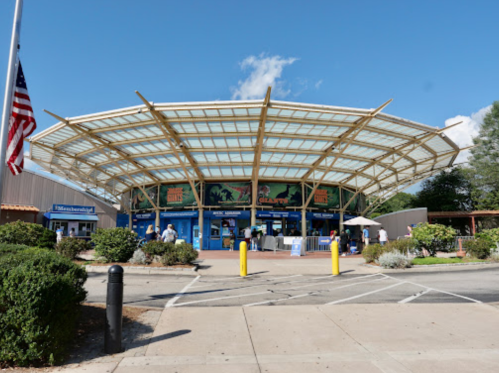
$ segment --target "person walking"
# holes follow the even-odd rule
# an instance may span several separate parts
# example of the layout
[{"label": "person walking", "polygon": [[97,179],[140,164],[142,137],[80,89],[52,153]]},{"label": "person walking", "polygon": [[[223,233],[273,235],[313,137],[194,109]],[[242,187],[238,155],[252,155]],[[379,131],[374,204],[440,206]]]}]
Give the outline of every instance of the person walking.
[{"label": "person walking", "polygon": [[385,230],[382,226],[379,232],[379,240],[381,245],[383,246],[387,243],[389,242],[388,239],[388,235],[386,230]]},{"label": "person walking", "polygon": [[234,247],[236,238],[236,236],[233,230],[231,230],[230,233],[229,237],[230,239],[230,250],[228,251],[234,251]]},{"label": "person walking", "polygon": [[173,228],[172,224],[168,224],[167,228],[163,233],[161,237],[164,242],[175,243],[177,233],[176,232]]},{"label": "person walking", "polygon": [[253,230],[251,233],[251,251],[257,251],[258,249],[258,233],[256,230],[256,228],[253,228]]},{"label": "person walking", "polygon": [[362,236],[362,241],[364,245],[364,247],[367,247],[369,244],[369,226],[367,226],[363,229]]},{"label": "person walking", "polygon": [[56,231],[56,239],[57,243],[61,242],[64,234],[64,231],[62,227],[59,227]]},{"label": "person walking", "polygon": [[157,234],[154,230],[153,225],[149,225],[145,235],[145,238],[146,242],[152,241],[157,239]]},{"label": "person walking", "polygon": [[348,241],[349,237],[345,230],[342,230],[340,236],[340,247],[342,252],[342,256],[346,256],[348,251]]}]

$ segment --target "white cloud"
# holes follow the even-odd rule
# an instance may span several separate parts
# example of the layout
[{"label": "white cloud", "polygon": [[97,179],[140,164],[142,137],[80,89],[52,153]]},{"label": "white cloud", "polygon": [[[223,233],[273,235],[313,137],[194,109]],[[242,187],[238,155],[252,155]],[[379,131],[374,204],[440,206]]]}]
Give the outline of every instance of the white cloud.
[{"label": "white cloud", "polygon": [[323,80],[321,79],[315,83],[315,88],[318,89],[319,89],[323,82]]},{"label": "white cloud", "polygon": [[297,59],[292,57],[290,58],[283,58],[280,56],[267,56],[263,54],[259,56],[250,56],[243,60],[240,64],[242,70],[251,69],[250,75],[243,81],[238,81],[238,88],[232,88],[232,99],[239,99],[243,100],[256,99],[261,99],[265,96],[268,86],[272,86],[272,96],[278,98],[284,98],[290,93],[290,89],[285,88],[286,82],[280,79],[283,71],[283,68],[294,63]]},{"label": "white cloud", "polygon": [[[462,115],[458,115],[445,121],[445,127],[461,121],[464,122],[444,132],[449,138],[461,148],[469,146],[473,144],[472,138],[478,136],[481,122],[482,123],[485,116],[491,109],[492,105],[480,109],[477,113],[473,113],[469,116]],[[471,151],[467,150],[460,153],[454,163],[462,163],[467,161]]]}]

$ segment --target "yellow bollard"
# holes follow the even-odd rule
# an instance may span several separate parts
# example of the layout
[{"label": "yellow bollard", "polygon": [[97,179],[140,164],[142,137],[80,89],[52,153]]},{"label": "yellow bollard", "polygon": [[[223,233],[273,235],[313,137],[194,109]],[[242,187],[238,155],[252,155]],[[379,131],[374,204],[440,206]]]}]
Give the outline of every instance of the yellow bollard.
[{"label": "yellow bollard", "polygon": [[240,243],[240,249],[239,247],[240,255],[240,276],[243,277],[247,276],[247,243],[244,241]]},{"label": "yellow bollard", "polygon": [[339,264],[339,255],[338,242],[334,240],[331,244],[332,262],[332,274],[335,275],[340,275]]}]

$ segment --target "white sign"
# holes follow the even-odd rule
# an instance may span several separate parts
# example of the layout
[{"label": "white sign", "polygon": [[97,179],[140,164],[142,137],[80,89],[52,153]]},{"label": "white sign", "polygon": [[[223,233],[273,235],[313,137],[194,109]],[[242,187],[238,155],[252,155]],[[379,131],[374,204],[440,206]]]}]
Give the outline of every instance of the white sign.
[{"label": "white sign", "polygon": [[284,238],[284,244],[287,245],[292,245],[294,240],[298,239],[301,240],[302,238],[303,237],[286,236]]}]

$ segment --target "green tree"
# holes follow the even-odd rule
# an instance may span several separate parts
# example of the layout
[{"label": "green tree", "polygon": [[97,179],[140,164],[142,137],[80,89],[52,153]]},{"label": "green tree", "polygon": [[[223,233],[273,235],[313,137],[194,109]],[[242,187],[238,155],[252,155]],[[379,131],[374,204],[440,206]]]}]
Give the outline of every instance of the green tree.
[{"label": "green tree", "polygon": [[476,204],[477,209],[482,210],[499,210],[499,105],[499,101],[495,101],[492,106],[491,110],[484,118],[483,122],[480,127],[479,134],[473,141],[475,146],[471,151],[470,164],[474,174],[473,181],[473,192],[472,196]]},{"label": "green tree", "polygon": [[460,167],[456,167],[449,171],[444,171],[432,178],[425,180],[422,185],[422,189],[417,193],[414,202],[414,207],[427,207],[428,211],[469,211],[473,209],[472,190],[472,186],[468,171]]},{"label": "green tree", "polygon": [[415,196],[412,194],[401,192],[396,195],[383,203],[371,214],[371,219],[381,215],[402,210],[413,208],[414,204]]}]

